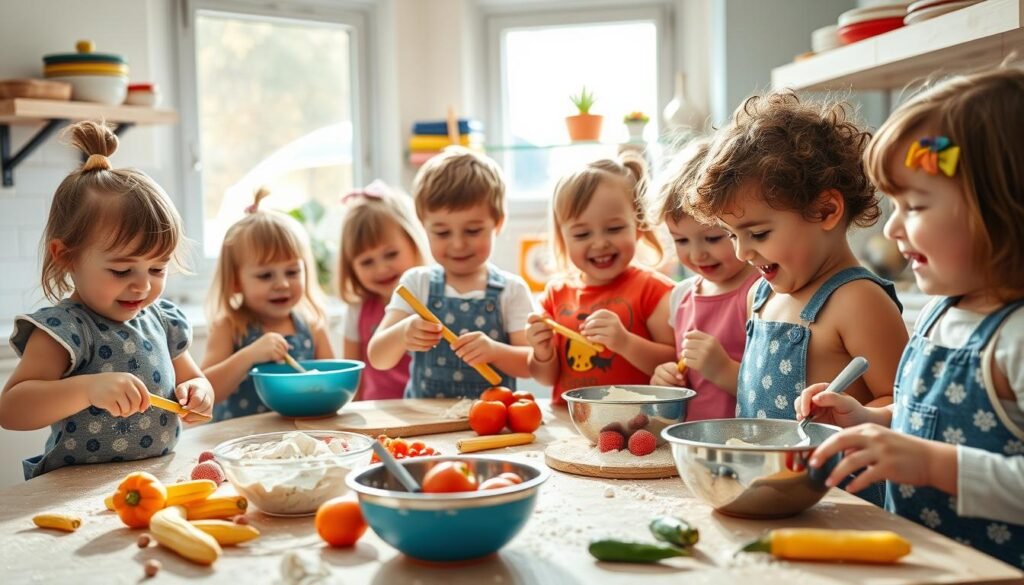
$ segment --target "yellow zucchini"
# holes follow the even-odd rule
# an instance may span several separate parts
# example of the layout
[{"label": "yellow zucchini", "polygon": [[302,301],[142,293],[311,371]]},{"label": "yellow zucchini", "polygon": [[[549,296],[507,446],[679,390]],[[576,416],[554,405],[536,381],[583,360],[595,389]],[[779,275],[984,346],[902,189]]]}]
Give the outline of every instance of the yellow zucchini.
[{"label": "yellow zucchini", "polygon": [[166,485],[167,495],[167,506],[180,505],[206,499],[216,491],[217,487],[216,483],[207,479],[185,481],[173,484]]},{"label": "yellow zucchini", "polygon": [[743,550],[749,552],[767,552],[777,558],[791,560],[879,563],[894,563],[911,552],[911,544],[898,534],[888,531],[875,531],[808,529],[778,529],[770,531],[766,536],[746,546]]},{"label": "yellow zucchini", "polygon": [[245,525],[223,520],[202,520],[192,521],[191,524],[200,530],[213,537],[221,546],[231,546],[245,542],[254,539],[260,535],[259,530],[250,525]]},{"label": "yellow zucchini", "polygon": [[57,513],[47,513],[34,516],[32,520],[35,525],[41,528],[47,528],[60,530],[68,532],[73,532],[81,526],[81,519],[73,515]]},{"label": "yellow zucchini", "polygon": [[158,543],[192,562],[203,565],[212,565],[219,557],[222,550],[216,539],[190,524],[186,519],[185,510],[182,506],[171,506],[158,511],[151,517],[149,528],[151,534]]},{"label": "yellow zucchini", "polygon": [[247,506],[247,499],[241,496],[225,496],[208,498],[200,501],[184,504],[188,520],[219,519],[229,518],[246,512]]},{"label": "yellow zucchini", "polygon": [[116,511],[114,504],[114,494],[109,494],[104,500],[104,504],[107,510],[112,511]]}]

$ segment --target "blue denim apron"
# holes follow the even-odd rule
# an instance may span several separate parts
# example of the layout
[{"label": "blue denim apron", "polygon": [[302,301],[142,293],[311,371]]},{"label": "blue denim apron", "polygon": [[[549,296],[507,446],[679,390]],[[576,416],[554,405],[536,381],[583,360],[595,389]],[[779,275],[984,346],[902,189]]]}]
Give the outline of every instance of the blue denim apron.
[{"label": "blue denim apron", "polygon": [[[457,335],[473,331],[484,331],[492,340],[507,344],[509,339],[501,314],[499,298],[506,285],[506,278],[495,268],[488,265],[488,278],[484,299],[464,299],[445,296],[445,275],[442,267],[436,265],[431,272],[427,306],[443,323]],[[457,357],[447,342],[443,341],[427,352],[414,352],[410,379],[405,391],[405,398],[442,398],[465,397],[475,398],[492,386],[477,371]],[[500,372],[502,376],[501,384],[515,391],[515,379]]]},{"label": "blue denim apron", "polygon": [[[1024,300],[1015,301],[986,316],[962,348],[948,348],[933,344],[927,337],[929,331],[947,310],[958,302],[960,298],[945,298],[926,315],[916,329],[902,357],[898,372],[892,423],[892,429],[913,436],[982,449],[995,453],[1024,456],[1024,430],[1008,427],[995,403],[999,399],[986,389],[983,379],[983,361],[987,347],[1006,318],[1024,305]],[[1024,526],[982,518],[958,517],[956,497],[931,487],[918,487],[887,482],[885,508],[1019,568],[1024,569]]]}]

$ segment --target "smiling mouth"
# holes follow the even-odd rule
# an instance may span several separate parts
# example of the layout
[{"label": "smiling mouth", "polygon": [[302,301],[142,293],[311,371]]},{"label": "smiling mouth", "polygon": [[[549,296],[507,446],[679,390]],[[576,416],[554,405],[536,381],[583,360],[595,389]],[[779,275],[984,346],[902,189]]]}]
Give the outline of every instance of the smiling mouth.
[{"label": "smiling mouth", "polygon": [[776,262],[771,264],[758,265],[754,265],[761,273],[763,277],[767,280],[771,280],[777,275],[779,266]]},{"label": "smiling mouth", "polygon": [[700,266],[702,265],[697,266],[698,270],[704,273],[711,273],[717,270],[721,265],[721,263],[717,263],[713,264]]},{"label": "smiling mouth", "polygon": [[463,262],[469,260],[475,256],[474,254],[470,254],[470,255],[460,257],[456,256],[449,256],[448,258],[456,262]]},{"label": "smiling mouth", "polygon": [[606,269],[613,266],[618,256],[617,252],[616,253],[608,254],[589,258],[588,261],[595,267],[599,269]]},{"label": "smiling mouth", "polygon": [[270,303],[274,304],[275,305],[282,305],[286,304],[290,302],[290,297],[283,297],[285,298],[280,298],[270,299]]},{"label": "smiling mouth", "polygon": [[395,275],[384,279],[380,279],[375,281],[377,285],[382,286],[386,286],[391,284],[395,282],[401,275]]},{"label": "smiling mouth", "polygon": [[909,260],[912,264],[913,268],[928,264],[927,258],[923,255],[914,252],[904,251],[903,256]]},{"label": "smiling mouth", "polygon": [[139,300],[131,301],[119,300],[117,301],[120,306],[127,309],[135,309],[141,306],[143,300],[141,299]]}]

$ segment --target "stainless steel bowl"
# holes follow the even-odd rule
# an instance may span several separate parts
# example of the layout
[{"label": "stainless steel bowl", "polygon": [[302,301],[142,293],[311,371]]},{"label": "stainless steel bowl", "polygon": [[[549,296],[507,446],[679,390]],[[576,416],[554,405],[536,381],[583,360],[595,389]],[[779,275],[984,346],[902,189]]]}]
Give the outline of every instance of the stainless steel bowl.
[{"label": "stainless steel bowl", "polygon": [[[681,478],[692,492],[723,514],[747,518],[780,518],[794,515],[816,504],[830,488],[823,483],[840,458],[837,454],[819,469],[811,469],[807,463],[815,447],[840,429],[830,425],[812,423],[806,428],[812,443],[808,446],[793,447],[799,440],[796,421],[772,419],[719,419],[682,423],[664,429],[661,436],[670,443],[674,461]],[[725,445],[731,439],[738,439],[751,445]]]},{"label": "stainless steel bowl", "polygon": [[599,434],[606,430],[616,430],[628,438],[635,430],[646,429],[654,435],[659,446],[665,443],[662,430],[685,419],[687,411],[687,402],[697,394],[693,390],[686,388],[640,385],[617,385],[613,387],[643,395],[647,398],[632,400],[607,400],[611,386],[597,386],[581,388],[565,392],[562,396],[568,404],[569,414],[578,432],[594,444],[598,443]]}]

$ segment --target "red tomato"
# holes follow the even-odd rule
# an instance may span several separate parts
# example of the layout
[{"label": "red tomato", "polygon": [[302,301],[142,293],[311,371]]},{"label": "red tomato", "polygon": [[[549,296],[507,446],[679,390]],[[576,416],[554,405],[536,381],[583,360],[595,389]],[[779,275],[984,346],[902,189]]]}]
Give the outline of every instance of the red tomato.
[{"label": "red tomato", "polygon": [[477,479],[465,462],[456,461],[454,462],[443,462],[431,468],[423,478],[422,489],[424,493],[446,493],[472,491],[477,490]]},{"label": "red tomato", "polygon": [[532,393],[525,391],[517,391],[513,393],[513,397],[517,400],[522,400],[535,401],[535,397]]},{"label": "red tomato", "polygon": [[514,432],[523,432],[527,433],[535,431],[540,426],[542,419],[542,414],[539,406],[534,402],[526,400],[519,400],[508,408],[508,426]]},{"label": "red tomato", "polygon": [[505,406],[509,406],[514,403],[516,399],[513,393],[509,388],[500,386],[490,388],[481,394],[480,399],[486,401],[497,401],[502,402]]},{"label": "red tomato", "polygon": [[479,485],[478,490],[498,489],[515,485],[515,483],[506,478],[500,476],[496,476],[485,481]]},{"label": "red tomato", "polygon": [[491,435],[500,433],[505,426],[507,421],[507,411],[506,407],[502,402],[496,401],[489,401],[479,400],[472,405],[469,414],[469,422],[472,429],[479,435]]},{"label": "red tomato", "polygon": [[522,483],[523,480],[521,476],[513,472],[505,472],[496,477],[504,478],[508,480],[515,484]]}]

